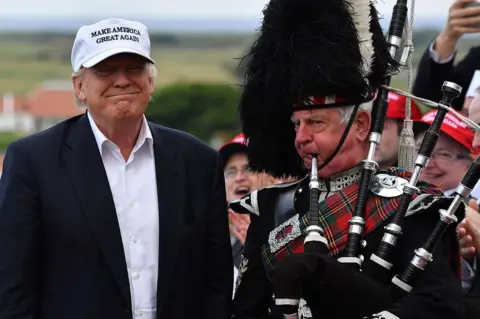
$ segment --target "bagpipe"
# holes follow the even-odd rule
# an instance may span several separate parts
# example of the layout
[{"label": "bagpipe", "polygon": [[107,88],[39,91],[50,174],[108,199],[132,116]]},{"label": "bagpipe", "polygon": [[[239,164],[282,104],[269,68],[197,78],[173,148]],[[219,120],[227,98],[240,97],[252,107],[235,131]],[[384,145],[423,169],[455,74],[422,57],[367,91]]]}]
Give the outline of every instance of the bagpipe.
[{"label": "bagpipe", "polygon": [[[312,289],[312,277],[320,283],[328,281],[320,273],[332,266],[339,274],[334,280],[343,281],[356,280],[361,282],[363,287],[352,292],[352,298],[373,300],[377,306],[382,303],[386,306],[408,294],[415,286],[424,271],[433,260],[434,251],[449,226],[458,222],[456,214],[462,202],[466,200],[480,177],[480,157],[472,162],[447,209],[440,209],[438,221],[423,245],[412,252],[412,260],[403,272],[392,274],[392,256],[398,243],[402,238],[404,221],[413,198],[420,193],[417,184],[421,171],[428,163],[440,133],[440,128],[445,116],[449,111],[454,113],[475,131],[479,131],[479,127],[450,108],[452,100],[460,95],[462,88],[455,83],[445,82],[442,87],[443,97],[438,103],[415,97],[408,93],[390,87],[391,80],[395,72],[388,72],[383,79],[383,85],[378,90],[373,109],[373,124],[370,132],[368,156],[363,162],[357,203],[349,223],[347,242],[343,256],[336,261],[328,258],[328,244],[323,230],[320,225],[318,201],[319,193],[316,159],[313,155],[309,184],[310,198],[308,215],[309,224],[304,242],[304,254],[296,260],[287,260],[277,270],[273,284],[276,305],[280,307],[286,318],[297,318],[298,307],[301,298],[305,298],[315,318],[314,300],[308,300],[308,289]],[[438,111],[434,120],[426,132],[415,160],[412,152],[406,155],[400,149],[399,164],[412,173],[408,182],[403,188],[398,207],[384,230],[384,236],[375,252],[366,261],[361,254],[364,228],[365,224],[364,213],[370,193],[371,181],[379,167],[374,158],[377,147],[380,143],[388,105],[388,94],[389,90],[407,96],[407,111],[402,138],[410,134],[413,140],[410,117],[410,99],[415,99],[428,105],[438,107]],[[407,31],[406,39],[399,62],[400,66],[409,65],[409,90],[411,79],[412,28],[408,25],[408,9],[407,0],[398,0],[393,9],[393,13],[387,35],[390,55],[395,59],[405,37],[403,33]],[[413,147],[411,141],[404,148],[411,151]],[[414,11],[412,7],[410,22],[413,22]],[[363,312],[368,313],[368,304]],[[298,263],[293,268],[291,263]],[[367,280],[375,277],[375,281]]]}]

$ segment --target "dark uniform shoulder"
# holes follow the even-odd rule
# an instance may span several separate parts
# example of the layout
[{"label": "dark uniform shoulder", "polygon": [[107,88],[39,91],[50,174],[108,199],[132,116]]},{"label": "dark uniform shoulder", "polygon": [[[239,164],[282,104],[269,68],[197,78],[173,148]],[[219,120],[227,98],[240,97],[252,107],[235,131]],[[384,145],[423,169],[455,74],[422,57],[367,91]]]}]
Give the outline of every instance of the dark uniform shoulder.
[{"label": "dark uniform shoulder", "polygon": [[283,192],[288,192],[297,187],[304,179],[304,178],[293,182],[285,183],[274,184],[254,191],[248,194],[243,197],[233,201],[229,202],[229,208],[230,208],[237,213],[242,214],[252,214],[260,216],[260,208],[264,205],[260,205],[267,202],[273,198],[277,197],[277,195]]}]

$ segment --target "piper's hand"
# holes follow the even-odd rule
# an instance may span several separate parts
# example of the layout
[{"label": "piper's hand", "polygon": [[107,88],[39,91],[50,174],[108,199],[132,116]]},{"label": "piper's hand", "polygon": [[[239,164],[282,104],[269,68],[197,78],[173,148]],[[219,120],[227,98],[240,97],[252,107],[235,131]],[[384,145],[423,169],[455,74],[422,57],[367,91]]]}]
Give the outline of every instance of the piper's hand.
[{"label": "piper's hand", "polygon": [[234,212],[233,210],[229,209],[229,216],[231,223],[231,225],[229,225],[230,230],[239,241],[244,245],[246,239],[248,228],[250,224],[250,216],[245,214],[239,214]]},{"label": "piper's hand", "polygon": [[461,250],[461,254],[463,258],[468,259],[473,258],[476,252],[480,252],[480,217],[478,204],[475,200],[471,200],[466,208],[465,218],[457,227],[457,232],[459,239],[459,243]]},{"label": "piper's hand", "polygon": [[[295,300],[299,302],[300,298],[305,298],[304,294],[305,290],[311,291],[314,286],[321,284],[321,280],[318,280],[318,274],[324,272],[326,265],[326,261],[322,255],[320,255],[309,253],[299,253],[286,256],[283,260],[279,261],[273,268],[271,272],[273,291],[277,305],[282,304],[282,300],[287,300],[291,301]],[[281,307],[286,309],[282,309],[284,313],[288,313],[284,311],[292,311],[287,307]]]}]

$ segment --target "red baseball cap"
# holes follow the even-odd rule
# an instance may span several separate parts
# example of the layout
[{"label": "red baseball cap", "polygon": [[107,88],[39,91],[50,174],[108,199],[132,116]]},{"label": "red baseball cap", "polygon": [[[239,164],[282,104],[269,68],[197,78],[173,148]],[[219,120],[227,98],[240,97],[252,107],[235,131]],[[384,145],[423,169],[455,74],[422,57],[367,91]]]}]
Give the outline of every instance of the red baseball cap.
[{"label": "red baseball cap", "polygon": [[247,153],[247,146],[245,137],[243,133],[241,133],[237,135],[231,140],[222,145],[218,150],[222,158],[224,165],[226,164],[228,160],[233,154],[242,152],[243,153]]},{"label": "red baseball cap", "polygon": [[[475,154],[476,152],[472,145],[474,137],[474,133],[472,129],[459,119],[458,117],[451,113],[447,113],[443,121],[440,129],[443,133],[447,135],[466,148],[470,153]],[[436,109],[425,114],[415,125],[417,130],[426,130],[432,124],[437,113]]]},{"label": "red baseball cap", "polygon": [[[407,98],[405,96],[389,91],[388,96],[388,107],[386,117],[393,119],[405,119],[406,102]],[[411,103],[411,120],[415,121],[421,119],[422,114],[417,104],[416,104],[412,98]]]}]

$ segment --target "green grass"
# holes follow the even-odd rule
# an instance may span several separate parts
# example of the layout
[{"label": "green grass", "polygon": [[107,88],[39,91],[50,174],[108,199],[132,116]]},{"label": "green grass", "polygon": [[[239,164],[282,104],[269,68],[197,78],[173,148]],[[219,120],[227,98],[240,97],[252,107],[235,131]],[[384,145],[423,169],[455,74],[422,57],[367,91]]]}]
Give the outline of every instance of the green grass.
[{"label": "green grass", "polygon": [[[65,43],[44,45],[31,42],[18,42],[12,41],[0,47],[0,94],[11,91],[15,94],[25,94],[46,80],[69,80],[72,71]],[[216,47],[195,49],[181,48],[163,48],[153,47],[152,56],[156,60],[158,72],[157,86],[161,87],[178,82],[188,82],[237,83],[229,67],[236,63],[235,58],[241,55],[243,46],[239,45],[237,47],[215,48]],[[58,46],[58,52],[51,48]]]},{"label": "green grass", "polygon": [[[238,58],[244,53],[252,39],[251,35],[191,35],[186,34],[172,35],[152,34],[152,54],[157,63],[158,74],[157,83],[158,88],[171,84],[179,82],[237,83],[232,70],[239,62]],[[71,71],[70,60],[70,52],[74,35],[57,33],[19,34],[0,34],[0,95],[6,92],[11,92],[15,94],[24,95],[46,80],[70,80]],[[459,44],[459,52],[456,60],[459,61],[467,52],[469,47],[478,43],[478,39],[462,39]],[[412,60],[415,67],[428,44],[428,42],[415,44],[415,50]],[[406,73],[404,72],[392,79],[392,86],[406,89]],[[427,31],[423,35],[421,41],[431,41],[437,31]]]},{"label": "green grass", "polygon": [[21,134],[6,132],[1,132],[0,135],[0,151],[5,151],[9,144],[26,135]]},{"label": "green grass", "polygon": [[156,62],[158,71],[157,84],[160,87],[177,82],[195,82],[226,83],[235,83],[236,80],[227,66],[237,62],[234,58],[239,56],[242,48],[215,49],[173,49],[155,50],[152,55]]}]

